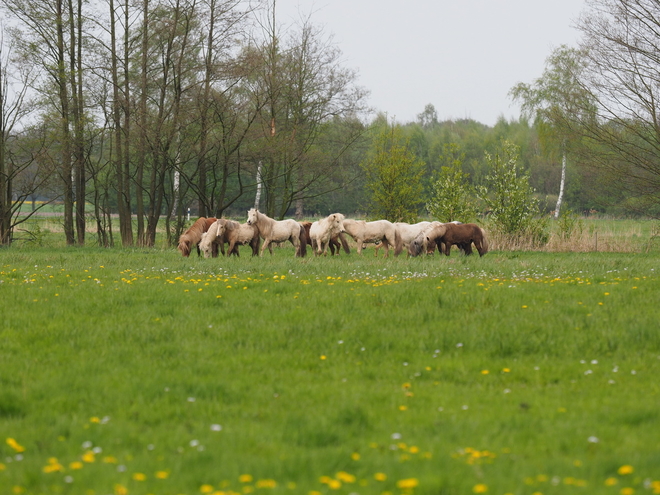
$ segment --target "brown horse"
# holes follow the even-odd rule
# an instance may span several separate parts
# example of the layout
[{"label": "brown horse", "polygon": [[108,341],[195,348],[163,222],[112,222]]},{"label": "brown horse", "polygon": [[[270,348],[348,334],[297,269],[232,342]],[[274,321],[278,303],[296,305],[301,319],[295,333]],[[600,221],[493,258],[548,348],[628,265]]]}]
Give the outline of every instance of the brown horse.
[{"label": "brown horse", "polygon": [[[480,227],[473,223],[458,224],[452,223],[446,223],[437,225],[425,232],[426,241],[429,245],[434,244],[438,245],[438,250],[448,256],[453,245],[456,245],[461,251],[467,255],[472,254],[472,244],[474,244],[481,257],[488,252],[488,241],[486,238],[486,232]],[[423,244],[418,237],[409,246],[408,251],[412,256],[416,256],[422,252],[423,248]]]},{"label": "brown horse", "polygon": [[472,245],[473,243],[481,257],[488,252],[488,244],[485,231],[476,224],[463,224],[447,223],[435,227],[427,232],[427,239],[435,241],[439,248],[446,256],[450,256],[450,250],[453,245],[457,245],[462,252],[466,255],[472,254]]},{"label": "brown horse", "polygon": [[179,238],[179,242],[177,248],[184,257],[189,257],[193,245],[197,246],[198,256],[200,253],[198,245],[204,232],[208,231],[208,228],[218,219],[211,217],[209,218],[201,217],[195,221],[193,225],[182,234]]}]

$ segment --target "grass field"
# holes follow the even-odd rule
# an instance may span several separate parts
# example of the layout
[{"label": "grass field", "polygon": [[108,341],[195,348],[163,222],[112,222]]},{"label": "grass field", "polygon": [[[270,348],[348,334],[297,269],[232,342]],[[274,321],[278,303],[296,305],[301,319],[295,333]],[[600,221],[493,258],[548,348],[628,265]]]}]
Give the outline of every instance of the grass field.
[{"label": "grass field", "polygon": [[154,250],[19,247],[0,251],[0,494],[306,494],[607,494],[660,493],[660,304],[660,258],[657,253],[600,253],[492,252],[483,257],[373,259],[373,255],[294,259],[291,247],[276,250],[274,257],[229,259],[182,259],[174,249]]}]

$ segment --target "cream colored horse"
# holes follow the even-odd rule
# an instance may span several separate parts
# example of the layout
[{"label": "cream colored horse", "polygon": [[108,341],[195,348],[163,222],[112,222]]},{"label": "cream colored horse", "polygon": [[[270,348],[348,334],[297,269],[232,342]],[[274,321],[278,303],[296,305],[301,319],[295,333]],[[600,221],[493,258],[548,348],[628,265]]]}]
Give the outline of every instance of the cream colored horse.
[{"label": "cream colored horse", "polygon": [[343,221],[345,217],[340,213],[335,213],[318,221],[313,222],[310,227],[309,234],[312,247],[316,255],[327,255],[327,250],[330,242],[333,237],[337,236],[344,231]]},{"label": "cream colored horse", "polygon": [[306,240],[304,227],[299,223],[292,219],[277,221],[273,219],[253,208],[248,211],[247,225],[254,225],[258,228],[260,237],[264,240],[260,253],[261,257],[267,247],[272,255],[271,243],[289,240],[296,249],[295,256],[304,257],[306,254]]},{"label": "cream colored horse", "polygon": [[385,248],[385,257],[389,256],[389,247],[393,246],[395,256],[399,255],[403,248],[401,236],[394,225],[390,222],[386,220],[380,220],[369,222],[360,220],[346,219],[343,222],[345,231],[357,242],[357,248],[358,254],[361,254],[364,243],[372,243],[381,242]]}]

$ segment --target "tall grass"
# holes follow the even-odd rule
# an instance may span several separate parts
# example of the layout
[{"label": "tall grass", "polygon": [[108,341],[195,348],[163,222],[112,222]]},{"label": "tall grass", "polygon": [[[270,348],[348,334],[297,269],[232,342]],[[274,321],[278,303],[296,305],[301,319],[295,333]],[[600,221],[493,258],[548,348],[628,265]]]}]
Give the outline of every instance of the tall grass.
[{"label": "tall grass", "polygon": [[0,252],[0,432],[0,493],[192,494],[203,493],[445,493],[619,493],[623,489],[660,493],[659,392],[660,350],[657,254],[492,252],[484,257],[373,258],[372,254],[296,259],[288,246],[262,258],[182,259],[175,250],[13,249]]}]

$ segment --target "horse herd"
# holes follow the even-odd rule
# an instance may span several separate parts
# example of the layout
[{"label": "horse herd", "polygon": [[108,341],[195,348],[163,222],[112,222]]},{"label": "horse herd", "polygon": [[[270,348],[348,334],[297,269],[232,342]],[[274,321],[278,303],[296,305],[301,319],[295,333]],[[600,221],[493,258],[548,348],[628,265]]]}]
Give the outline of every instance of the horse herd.
[{"label": "horse herd", "polygon": [[326,255],[329,248],[332,255],[339,254],[340,248],[350,254],[346,234],[356,242],[358,255],[367,243],[376,243],[376,256],[380,248],[384,248],[386,258],[391,247],[397,257],[405,248],[410,256],[417,256],[422,253],[432,254],[437,249],[449,257],[451,247],[455,245],[466,255],[472,254],[474,245],[481,257],[489,250],[485,231],[476,224],[455,222],[445,223],[428,221],[411,224],[401,222],[393,223],[386,220],[368,221],[348,219],[341,213],[335,213],[315,222],[301,222],[291,219],[277,221],[255,209],[249,209],[246,223],[242,224],[233,220],[201,217],[179,237],[178,249],[184,257],[188,257],[195,245],[198,253],[208,257],[217,257],[219,252],[227,256],[234,255],[239,256],[238,246],[250,245],[253,256],[263,255],[266,249],[272,254],[272,244],[288,241],[294,246],[296,256],[305,257],[309,245],[316,255]]}]

